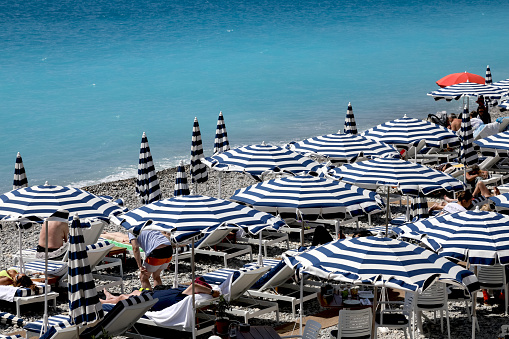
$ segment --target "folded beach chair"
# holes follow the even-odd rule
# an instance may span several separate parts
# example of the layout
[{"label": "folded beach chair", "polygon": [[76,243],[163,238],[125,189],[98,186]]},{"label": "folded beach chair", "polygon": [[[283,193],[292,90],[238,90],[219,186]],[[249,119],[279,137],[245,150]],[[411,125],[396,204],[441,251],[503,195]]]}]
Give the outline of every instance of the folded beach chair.
[{"label": "folded beach chair", "polygon": [[[70,324],[71,320],[69,317],[61,315],[49,317],[48,320],[49,326],[47,331],[39,338],[50,339],[78,339],[78,332],[80,339],[95,338],[109,338],[122,335],[158,301],[149,294],[144,294],[139,296],[132,296],[125,300],[121,301],[109,308],[105,310],[106,313],[104,318],[93,325],[87,326],[78,326]],[[38,336],[43,325],[43,320],[31,322],[24,326],[28,337]]]},{"label": "folded beach chair", "polygon": [[[273,300],[291,302],[292,314],[295,318],[295,313],[296,305],[300,305],[300,286],[289,280],[295,275],[295,268],[288,266],[284,260],[272,259],[263,259],[263,266],[270,268],[257,282],[250,287],[246,294],[253,297],[263,298]],[[304,286],[304,295],[302,301],[304,302],[316,299],[319,288],[316,287]],[[250,263],[243,266],[246,268],[252,268],[261,267],[256,263]]]}]

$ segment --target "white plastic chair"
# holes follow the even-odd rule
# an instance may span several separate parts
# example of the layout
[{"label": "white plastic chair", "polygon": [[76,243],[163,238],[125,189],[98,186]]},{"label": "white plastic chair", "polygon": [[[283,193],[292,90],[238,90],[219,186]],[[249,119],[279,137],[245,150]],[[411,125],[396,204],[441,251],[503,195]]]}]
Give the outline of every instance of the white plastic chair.
[{"label": "white plastic chair", "polygon": [[505,308],[504,312],[507,316],[507,308],[509,296],[508,293],[508,286],[505,273],[505,266],[499,265],[492,266],[480,266],[477,270],[477,276],[481,289],[486,289],[490,290],[497,289],[503,289],[505,297]]},{"label": "white plastic chair", "polygon": [[319,322],[310,319],[306,321],[306,322],[303,333],[302,335],[297,335],[283,336],[280,338],[294,338],[313,339],[317,339],[322,326]]},{"label": "white plastic chair", "polygon": [[364,308],[362,309],[354,310],[344,309],[339,311],[338,330],[332,330],[330,333],[330,338],[333,339],[349,338],[354,337],[371,338],[372,322],[372,313],[371,308]]},{"label": "white plastic chair", "polygon": [[387,302],[381,303],[381,307],[385,307],[381,311],[376,314],[375,319],[375,339],[377,338],[378,327],[385,327],[390,328],[403,329],[405,337],[407,339],[407,330],[411,339],[415,336],[411,328],[414,319],[413,314],[415,303],[414,293],[406,292],[405,295],[405,299],[401,307],[395,309],[386,307],[383,306],[397,305],[401,305],[401,302]]},{"label": "white plastic chair", "polygon": [[417,299],[414,310],[417,316],[417,321],[418,327],[421,333],[423,333],[422,320],[422,311],[433,311],[436,319],[436,311],[440,310],[441,330],[443,334],[443,310],[445,312],[447,323],[448,338],[450,339],[450,325],[448,307],[448,296],[446,286],[444,283],[436,282],[423,292],[417,295]]}]

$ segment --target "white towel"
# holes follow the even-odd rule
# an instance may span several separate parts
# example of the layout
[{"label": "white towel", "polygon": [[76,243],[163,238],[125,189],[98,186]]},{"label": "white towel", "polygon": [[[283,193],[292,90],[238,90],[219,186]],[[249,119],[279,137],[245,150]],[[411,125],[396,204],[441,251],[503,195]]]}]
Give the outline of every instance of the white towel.
[{"label": "white towel", "polygon": [[[187,331],[190,331],[192,327],[192,320],[194,316],[191,296],[188,296],[179,302],[171,306],[159,311],[148,311],[145,315],[159,326],[174,327],[180,327]],[[195,303],[203,302],[205,300],[213,298],[209,295],[205,294],[195,294]]]},{"label": "white towel", "polygon": [[17,287],[9,286],[0,286],[0,300],[5,300],[9,302],[13,302],[15,294],[18,288]]}]

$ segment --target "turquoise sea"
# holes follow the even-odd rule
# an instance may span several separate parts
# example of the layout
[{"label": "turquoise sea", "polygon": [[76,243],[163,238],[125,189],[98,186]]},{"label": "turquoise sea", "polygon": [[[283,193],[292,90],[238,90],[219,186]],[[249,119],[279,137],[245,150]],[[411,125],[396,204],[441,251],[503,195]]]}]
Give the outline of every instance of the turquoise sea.
[{"label": "turquoise sea", "polygon": [[486,65],[490,65],[494,81],[509,78],[509,36],[506,23],[509,16],[509,3],[505,0],[439,1],[377,1],[363,0],[327,1],[305,0],[91,0],[86,2],[66,0],[5,0],[0,3],[0,43],[2,47],[0,74],[0,101],[2,145],[0,149],[0,190],[11,190],[16,153],[21,152],[30,185],[48,183],[79,186],[135,176],[142,133],[146,131],[157,170],[173,166],[181,160],[189,162],[193,119],[198,116],[206,155],[211,155],[218,113],[222,110],[231,146],[262,143],[279,144],[342,130],[347,106],[351,101],[359,129],[364,130],[380,123],[406,115],[421,118],[438,111],[458,112],[462,105],[458,102],[436,102],[425,94],[437,88],[435,81],[450,73],[467,71],[485,76]]}]

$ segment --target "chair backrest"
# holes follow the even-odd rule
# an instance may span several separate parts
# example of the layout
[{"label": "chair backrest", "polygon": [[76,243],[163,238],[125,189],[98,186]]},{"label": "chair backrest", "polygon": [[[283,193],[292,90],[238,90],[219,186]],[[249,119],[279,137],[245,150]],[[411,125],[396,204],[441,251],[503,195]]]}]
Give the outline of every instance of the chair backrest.
[{"label": "chair backrest", "polygon": [[100,236],[104,228],[106,223],[105,222],[100,220],[97,220],[90,223],[90,227],[84,228],[82,229],[84,240],[85,245],[89,245],[97,243]]},{"label": "chair backrest", "polygon": [[490,170],[496,163],[500,161],[501,157],[497,154],[498,155],[486,157],[486,159],[479,164],[479,168],[482,170]]},{"label": "chair backrest", "polygon": [[[286,282],[295,274],[295,269],[286,264],[285,260],[264,259],[263,262],[264,266],[268,266],[270,269],[254,284],[252,288],[258,291],[263,291],[269,289],[274,288],[281,285]],[[244,267],[260,267],[255,263],[244,265]]]},{"label": "chair backrest", "polygon": [[240,297],[259,279],[271,268],[267,266],[263,266],[258,268],[246,271],[242,270],[240,276],[236,279],[232,283],[230,291],[230,300],[234,300]]},{"label": "chair backrest", "polygon": [[429,286],[426,290],[422,292],[417,295],[417,308],[434,309],[439,309],[447,305],[447,295],[446,284],[439,282],[435,282],[433,285]]},{"label": "chair backrest", "polygon": [[479,266],[477,273],[477,277],[481,288],[489,289],[494,288],[503,288],[505,284],[505,267],[501,265],[495,265],[493,266]]},{"label": "chair backrest", "polygon": [[303,339],[317,339],[322,326],[320,323],[309,318],[306,322],[302,336]]},{"label": "chair backrest", "polygon": [[91,269],[95,268],[95,266],[99,264],[114,246],[114,244],[107,241],[101,241],[90,246],[89,244],[86,248],[86,249],[88,256],[89,264]]},{"label": "chair backrest", "polygon": [[219,227],[211,231],[208,235],[203,238],[196,244],[195,245],[196,248],[204,248],[213,246],[221,242],[232,230],[237,228],[229,227]]},{"label": "chair backrest", "polygon": [[371,337],[372,321],[372,312],[371,308],[362,308],[364,309],[354,310],[344,309],[339,311],[338,334],[338,338],[351,337],[362,337],[369,338]]}]

